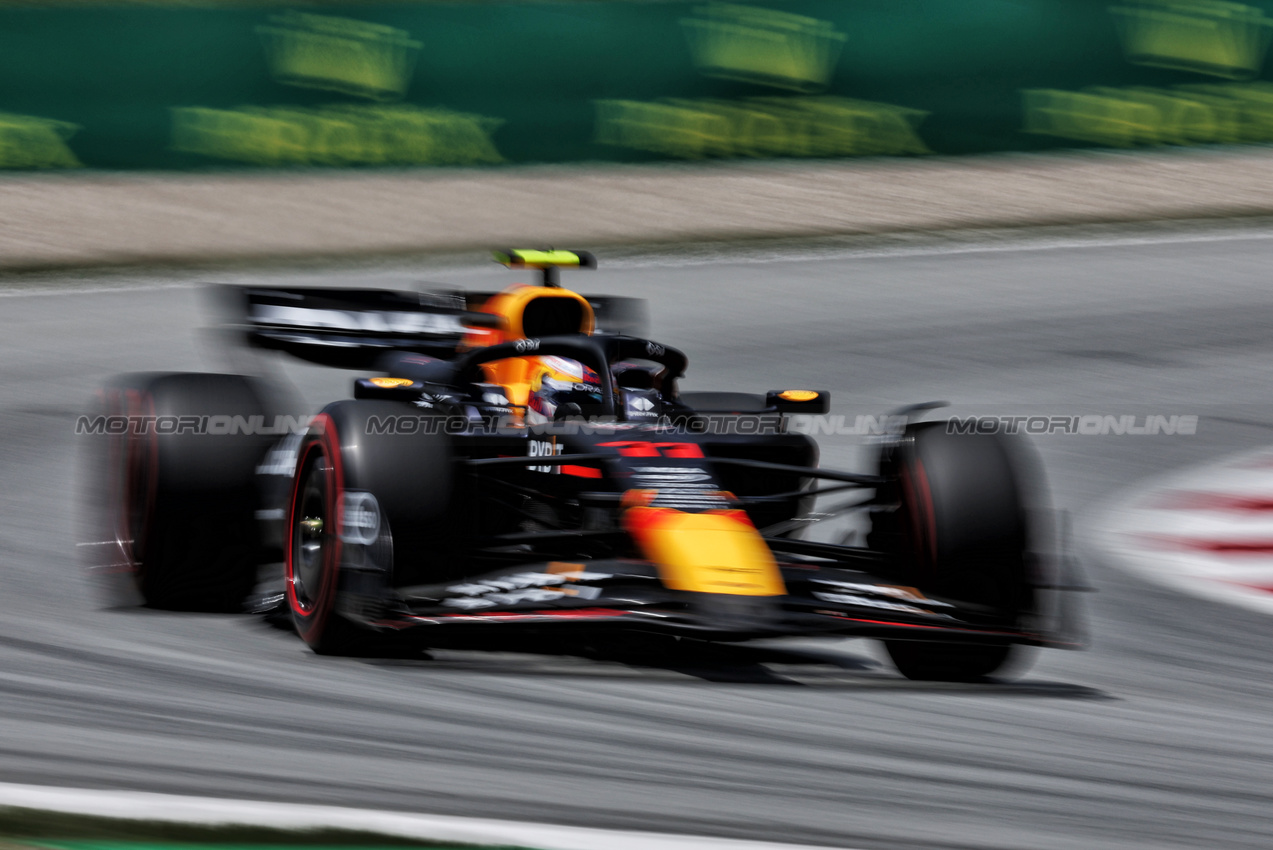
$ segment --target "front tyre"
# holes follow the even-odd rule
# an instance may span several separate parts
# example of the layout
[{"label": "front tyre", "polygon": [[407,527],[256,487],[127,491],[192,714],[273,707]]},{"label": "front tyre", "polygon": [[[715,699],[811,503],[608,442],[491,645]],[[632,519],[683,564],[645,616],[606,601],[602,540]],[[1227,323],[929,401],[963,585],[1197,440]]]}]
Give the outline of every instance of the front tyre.
[{"label": "front tyre", "polygon": [[[359,400],[334,402],[315,417],[299,448],[284,542],[286,601],[297,633],[316,653],[334,655],[360,655],[379,652],[385,642],[374,628],[374,608],[392,602],[392,587],[439,574],[445,567],[454,530],[448,522],[453,488],[449,439],[440,429],[424,427],[430,420],[398,402]],[[394,431],[383,424],[406,414],[414,425],[410,432]]]},{"label": "front tyre", "polygon": [[891,640],[884,642],[886,650],[898,671],[908,679],[918,681],[963,682],[981,681],[995,674],[1007,671],[1018,673],[1023,670],[1020,648],[1013,645],[963,645]]},{"label": "front tyre", "polygon": [[[1030,574],[1028,515],[1025,502],[1027,477],[1022,449],[998,434],[950,434],[944,422],[922,424],[909,429],[899,444],[884,452],[880,472],[891,482],[882,489],[867,546],[890,553],[898,571],[897,579],[938,598],[957,603],[962,618],[982,627],[1015,629],[1034,608],[1034,589]],[[935,681],[973,681],[1020,670],[1026,648],[1010,644],[968,644],[889,640],[883,642],[897,669],[909,679]]]}]

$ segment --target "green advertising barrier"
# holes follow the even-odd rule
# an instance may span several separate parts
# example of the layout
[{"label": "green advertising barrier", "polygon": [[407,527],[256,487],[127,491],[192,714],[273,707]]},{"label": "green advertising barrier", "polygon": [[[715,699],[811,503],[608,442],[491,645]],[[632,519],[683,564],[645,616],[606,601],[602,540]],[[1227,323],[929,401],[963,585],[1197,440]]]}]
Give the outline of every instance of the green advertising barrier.
[{"label": "green advertising barrier", "polygon": [[952,154],[1073,148],[1273,142],[1273,84],[1262,80],[1273,23],[1273,0],[1239,4],[1207,0],[768,0],[758,4],[683,2],[548,2],[324,5],[302,12],[280,7],[88,6],[0,9],[0,168],[200,169],[253,166],[461,166],[536,163]]}]

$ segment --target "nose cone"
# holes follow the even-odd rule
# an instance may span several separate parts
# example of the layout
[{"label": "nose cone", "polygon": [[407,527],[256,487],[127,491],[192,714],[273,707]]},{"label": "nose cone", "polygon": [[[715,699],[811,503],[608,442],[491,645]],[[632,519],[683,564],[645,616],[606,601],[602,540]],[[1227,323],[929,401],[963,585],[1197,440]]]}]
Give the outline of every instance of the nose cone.
[{"label": "nose cone", "polygon": [[689,513],[670,508],[637,506],[624,513],[624,525],[648,559],[657,565],[662,583],[671,590],[740,596],[781,596],[787,592],[770,549],[742,510],[715,510],[698,513]]}]

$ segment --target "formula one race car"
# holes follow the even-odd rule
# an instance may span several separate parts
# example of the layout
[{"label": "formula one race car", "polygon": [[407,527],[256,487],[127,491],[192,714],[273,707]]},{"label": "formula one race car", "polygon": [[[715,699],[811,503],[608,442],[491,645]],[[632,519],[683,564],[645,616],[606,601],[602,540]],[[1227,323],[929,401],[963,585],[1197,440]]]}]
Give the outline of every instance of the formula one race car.
[{"label": "formula one race car", "polygon": [[[680,392],[687,359],[679,350],[629,333],[634,299],[591,299],[559,286],[559,268],[596,266],[585,252],[509,250],[495,256],[508,267],[539,270],[543,281],[488,295],[304,288],[225,288],[241,335],[254,348],[281,351],[319,364],[378,373],[355,381],[353,398],[331,403],[298,428],[263,381],[229,373],[124,375],[107,386],[88,429],[99,434],[93,477],[93,567],[130,581],[147,605],[180,609],[240,609],[252,593],[261,564],[281,561],[284,580],[276,600],[306,644],[322,654],[363,653],[386,644],[520,648],[542,639],[569,647],[619,636],[663,635],[671,652],[681,641],[732,642],[783,636],[862,636],[882,639],[901,673],[913,679],[974,680],[1001,670],[1019,645],[1075,647],[1048,592],[1062,587],[1053,561],[1036,553],[1024,473],[1015,447],[1001,435],[949,433],[943,421],[904,425],[881,441],[877,470],[866,473],[822,470],[814,441],[785,427],[790,414],[826,414],[828,393],[801,388],[756,395]],[[871,517],[865,547],[807,540],[809,527],[841,511],[864,511]],[[815,502],[850,490],[860,495],[851,505],[814,512]]]}]

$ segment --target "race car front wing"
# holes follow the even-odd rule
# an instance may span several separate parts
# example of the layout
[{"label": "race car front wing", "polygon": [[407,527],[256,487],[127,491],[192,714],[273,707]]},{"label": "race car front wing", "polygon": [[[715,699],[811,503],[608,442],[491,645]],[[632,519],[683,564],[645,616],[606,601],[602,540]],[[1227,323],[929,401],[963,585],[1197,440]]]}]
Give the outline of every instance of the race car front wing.
[{"label": "race car front wing", "polygon": [[381,631],[509,627],[544,630],[637,630],[724,641],[800,635],[830,635],[988,644],[1020,644],[1064,648],[1082,648],[1082,636],[1026,624],[1009,628],[980,624],[956,602],[931,598],[912,588],[885,584],[863,572],[806,563],[778,563],[785,592],[778,596],[670,590],[658,564],[634,559],[610,559],[577,563],[547,562],[498,571],[474,580],[384,592],[372,574],[345,572],[337,611],[347,618]]}]

